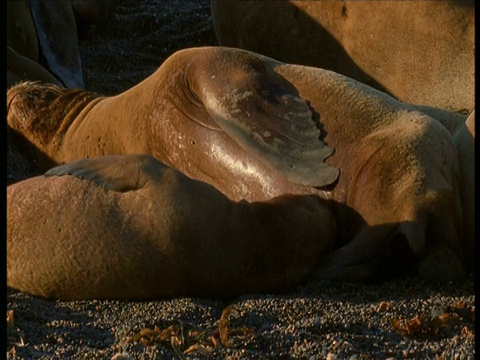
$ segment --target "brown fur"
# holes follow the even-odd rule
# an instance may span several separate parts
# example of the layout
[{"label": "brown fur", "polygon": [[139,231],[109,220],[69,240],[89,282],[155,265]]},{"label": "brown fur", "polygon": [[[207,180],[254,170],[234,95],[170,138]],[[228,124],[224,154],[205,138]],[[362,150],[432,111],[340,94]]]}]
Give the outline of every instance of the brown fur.
[{"label": "brown fur", "polygon": [[219,45],[242,48],[269,56],[284,62],[326,68],[346,75],[391,94],[402,101],[452,110],[471,112],[474,107],[475,44],[474,1],[292,1],[234,1],[212,0],[211,4],[212,18]]},{"label": "brown fur", "polygon": [[82,175],[40,176],[7,186],[7,286],[44,298],[69,300],[92,299],[141,299],[178,296],[232,296],[248,293],[285,291],[305,280],[315,267],[321,257],[331,249],[335,243],[336,225],[331,202],[312,196],[284,195],[265,202],[233,202],[210,185],[189,178],[146,155],[127,155],[84,160],[74,166]]},{"label": "brown fur", "polygon": [[[210,183],[233,200],[264,201],[283,194],[312,194],[334,200],[353,210],[355,215],[341,211],[338,215],[342,236],[337,251],[327,258],[317,275],[321,277],[357,281],[377,279],[393,264],[382,264],[378,249],[402,247],[405,243],[419,266],[406,266],[428,279],[446,281],[461,278],[464,274],[464,255],[460,239],[462,235],[462,213],[459,189],[460,173],[457,155],[450,132],[433,118],[413,107],[395,100],[389,96],[344,76],[322,69],[282,63],[260,55],[236,49],[207,47],[183,50],[173,55],[152,75],[139,84],[117,96],[92,99],[93,95],[62,90],[51,93],[52,86],[26,83],[10,89],[7,96],[9,126],[35,145],[45,156],[57,163],[66,163],[80,158],[125,153],[148,153],[190,177]],[[230,125],[248,124],[245,136],[257,135],[265,142],[276,136],[275,125],[280,125],[287,135],[277,150],[280,155],[302,150],[303,145],[287,138],[292,135],[281,119],[273,118],[290,98],[300,106],[304,112],[286,114],[294,124],[310,110],[311,121],[321,128],[321,140],[336,150],[326,161],[330,168],[340,169],[340,175],[334,183],[324,187],[306,186],[290,180],[269,162],[270,155],[261,158],[254,155],[256,136],[248,148],[241,145],[242,136],[228,130]],[[366,271],[354,271],[359,264],[365,267]],[[261,130],[268,124],[270,131]]]}]

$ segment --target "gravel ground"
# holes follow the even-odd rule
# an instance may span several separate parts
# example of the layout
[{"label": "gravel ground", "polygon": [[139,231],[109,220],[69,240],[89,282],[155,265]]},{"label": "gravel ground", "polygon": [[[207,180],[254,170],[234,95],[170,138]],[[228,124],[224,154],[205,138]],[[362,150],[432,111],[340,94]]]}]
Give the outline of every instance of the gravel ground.
[{"label": "gravel ground", "polygon": [[8,328],[8,358],[38,358],[51,359],[78,358],[113,359],[116,354],[128,354],[133,359],[272,359],[358,359],[475,359],[474,316],[474,288],[472,279],[462,284],[441,287],[423,283],[417,279],[405,279],[379,285],[339,284],[324,282],[311,282],[297,288],[287,294],[246,295],[228,300],[189,298],[142,302],[120,301],[81,301],[69,302],[41,300],[21,293],[7,292],[7,309],[13,310],[13,325]]},{"label": "gravel ground", "polygon": [[[47,301],[7,289],[7,359],[183,359],[358,359],[475,359],[475,295],[473,277],[460,284],[437,285],[427,284],[418,279],[409,278],[377,285],[344,284],[311,281],[285,294],[252,294],[233,299],[182,298],[142,302],[120,301]],[[80,43],[87,89],[106,95],[116,94],[129,88],[154,72],[171,53],[181,48],[216,44],[209,11],[209,0],[124,0],[117,13],[107,27],[90,39]],[[35,175],[34,171],[15,149],[8,146],[7,182],[11,183]]]}]

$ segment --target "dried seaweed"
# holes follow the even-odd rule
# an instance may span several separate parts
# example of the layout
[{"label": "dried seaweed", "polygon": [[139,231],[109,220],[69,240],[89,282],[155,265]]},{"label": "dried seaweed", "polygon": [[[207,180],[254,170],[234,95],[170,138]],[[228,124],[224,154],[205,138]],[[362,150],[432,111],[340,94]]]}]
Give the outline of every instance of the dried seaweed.
[{"label": "dried seaweed", "polygon": [[133,342],[140,343],[143,347],[158,345],[168,348],[173,349],[179,358],[184,358],[184,356],[191,353],[195,353],[206,356],[210,352],[212,348],[220,346],[229,347],[233,345],[236,339],[243,339],[255,335],[255,331],[247,326],[232,327],[229,322],[229,318],[231,314],[235,309],[235,305],[231,305],[224,308],[218,323],[218,327],[204,329],[202,330],[192,325],[181,323],[171,325],[164,329],[160,329],[157,325],[152,329],[148,328],[144,328],[130,336],[126,341],[128,343]]},{"label": "dried seaweed", "polygon": [[401,334],[409,337],[422,336],[436,336],[451,329],[460,324],[462,319],[470,323],[471,323],[471,328],[468,326],[464,326],[459,335],[466,336],[474,336],[474,326],[475,310],[466,308],[466,304],[462,301],[451,306],[447,306],[444,310],[438,313],[433,313],[417,315],[408,320],[400,320],[395,317],[391,317],[391,324],[394,329]]}]

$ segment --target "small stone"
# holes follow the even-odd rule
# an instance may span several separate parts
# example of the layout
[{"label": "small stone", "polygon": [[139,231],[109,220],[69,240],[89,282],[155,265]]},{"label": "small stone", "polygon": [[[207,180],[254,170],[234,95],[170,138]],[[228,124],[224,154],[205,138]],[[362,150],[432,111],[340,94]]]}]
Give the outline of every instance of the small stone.
[{"label": "small stone", "polygon": [[124,352],[120,353],[118,353],[113,356],[111,360],[133,360],[133,359],[128,353]]}]

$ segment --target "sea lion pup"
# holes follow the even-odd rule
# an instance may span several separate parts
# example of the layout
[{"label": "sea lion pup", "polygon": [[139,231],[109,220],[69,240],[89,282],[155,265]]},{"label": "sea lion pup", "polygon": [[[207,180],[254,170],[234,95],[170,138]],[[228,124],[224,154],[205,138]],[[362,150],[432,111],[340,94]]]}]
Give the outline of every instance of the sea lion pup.
[{"label": "sea lion pup", "polygon": [[82,158],[124,153],[147,153],[190,177],[210,183],[232,200],[262,201],[284,194],[312,194],[337,201],[356,211],[355,215],[340,212],[338,221],[348,232],[337,245],[338,249],[318,272],[318,276],[349,281],[370,281],[383,276],[381,245],[406,241],[416,259],[413,269],[426,279],[444,281],[462,278],[465,273],[458,159],[450,132],[432,117],[379,91],[342,75],[322,69],[283,63],[245,50],[217,47],[183,49],[168,58],[156,72],[132,88],[116,96],[104,97],[88,92],[32,83],[19,84],[7,92],[7,125],[45,157],[57,164]]},{"label": "sea lion pup", "polygon": [[299,0],[267,1],[233,1],[211,0],[212,21],[219,45],[241,48],[262,54],[284,62],[324,68],[346,75],[392,95],[401,101],[432,106],[454,111],[465,110],[467,114],[473,110],[475,103],[475,6],[474,0],[464,1],[304,1]]},{"label": "sea lion pup", "polygon": [[304,281],[325,253],[332,249],[336,236],[336,223],[332,202],[315,196],[285,195],[263,202],[233,202],[210,185],[187,177],[147,155],[131,154],[81,160],[51,169],[45,175],[28,179],[7,187],[7,285],[14,289],[45,298],[69,300],[94,299],[141,299],[186,296],[228,297],[246,293],[277,292],[285,291]]}]

